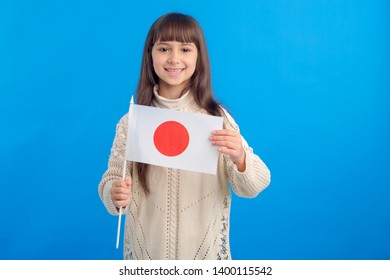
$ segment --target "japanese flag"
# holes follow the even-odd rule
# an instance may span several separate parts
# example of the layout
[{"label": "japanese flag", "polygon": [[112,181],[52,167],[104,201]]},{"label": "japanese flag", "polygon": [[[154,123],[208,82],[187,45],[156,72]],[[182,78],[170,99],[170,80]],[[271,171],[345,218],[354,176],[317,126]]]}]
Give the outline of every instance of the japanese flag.
[{"label": "japanese flag", "polygon": [[219,155],[218,148],[212,145],[209,139],[213,130],[221,129],[223,125],[223,118],[204,114],[198,114],[146,106],[131,104],[128,117],[129,117],[126,150],[126,159],[130,161],[138,162],[167,167],[212,174],[216,173],[218,157]]}]

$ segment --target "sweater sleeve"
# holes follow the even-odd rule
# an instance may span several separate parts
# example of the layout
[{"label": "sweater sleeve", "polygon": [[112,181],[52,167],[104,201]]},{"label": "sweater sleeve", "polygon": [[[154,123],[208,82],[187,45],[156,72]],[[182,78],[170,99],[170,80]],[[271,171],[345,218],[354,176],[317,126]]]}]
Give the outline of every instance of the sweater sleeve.
[{"label": "sweater sleeve", "polygon": [[[118,215],[118,211],[116,207],[113,203],[111,197],[110,190],[112,186],[112,182],[116,180],[122,180],[122,176],[124,160],[126,143],[127,133],[127,125],[128,119],[127,114],[122,117],[116,127],[116,133],[111,150],[108,162],[108,167],[103,175],[98,187],[98,192],[101,199],[110,214],[114,215]],[[126,176],[130,176],[132,168],[132,162],[127,162]]]},{"label": "sweater sleeve", "polygon": [[[242,197],[251,198],[255,197],[270,184],[271,178],[270,171],[260,157],[254,153],[252,148],[248,144],[242,136],[242,144],[246,154],[246,169],[242,172],[238,171],[236,165],[232,162],[228,156],[224,155],[226,170],[230,183],[231,181],[232,188],[235,194]],[[239,127],[227,111],[223,110],[225,115],[224,120],[224,127],[239,132]]]}]

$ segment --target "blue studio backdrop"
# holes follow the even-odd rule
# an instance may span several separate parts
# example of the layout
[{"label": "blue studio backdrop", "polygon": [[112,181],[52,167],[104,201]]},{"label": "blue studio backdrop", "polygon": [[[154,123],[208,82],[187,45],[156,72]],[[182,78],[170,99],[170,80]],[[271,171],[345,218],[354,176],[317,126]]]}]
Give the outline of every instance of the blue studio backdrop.
[{"label": "blue studio backdrop", "polygon": [[384,0],[303,0],[291,1],[275,0],[221,1],[123,1],[23,1],[1,0],[0,5],[0,151],[1,167],[0,222],[0,259],[122,259],[122,249],[115,250],[117,218],[109,215],[98,196],[97,187],[106,166],[117,122],[126,111],[138,80],[143,44],[149,27],[162,14],[177,11],[192,15],[200,22],[206,37],[211,61],[213,85],[216,96],[230,111],[240,126],[242,133],[257,154],[265,161],[272,173],[272,184],[254,200],[233,197],[231,219],[231,245],[233,259],[390,259],[390,187],[389,172],[390,160],[389,113],[390,106],[389,39],[389,2]]}]

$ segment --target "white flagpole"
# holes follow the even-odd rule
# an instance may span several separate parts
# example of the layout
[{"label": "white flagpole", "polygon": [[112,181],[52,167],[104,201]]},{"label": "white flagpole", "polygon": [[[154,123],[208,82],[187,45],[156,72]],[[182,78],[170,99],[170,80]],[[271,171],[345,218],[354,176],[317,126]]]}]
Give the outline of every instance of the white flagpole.
[{"label": "white flagpole", "polygon": [[[118,249],[119,245],[120,236],[121,224],[122,211],[122,207],[120,207],[119,212],[118,221],[117,234],[116,245],[116,249]],[[126,167],[127,163],[126,156],[126,146],[125,151],[123,163],[122,178],[123,182],[124,181],[126,176]],[[129,128],[130,120],[131,106],[134,102],[133,99],[133,95],[131,98],[129,111],[128,114],[128,126]]]}]

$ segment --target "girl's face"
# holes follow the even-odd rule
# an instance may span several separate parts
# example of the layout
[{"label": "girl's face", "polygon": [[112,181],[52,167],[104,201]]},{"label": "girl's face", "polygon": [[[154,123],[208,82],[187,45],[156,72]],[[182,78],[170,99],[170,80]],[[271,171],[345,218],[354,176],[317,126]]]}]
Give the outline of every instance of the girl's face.
[{"label": "girl's face", "polygon": [[161,95],[168,98],[178,98],[188,86],[191,78],[196,68],[198,53],[196,46],[192,43],[184,43],[176,41],[160,41],[155,43],[152,49],[152,57],[154,70],[159,78],[159,87]]}]

